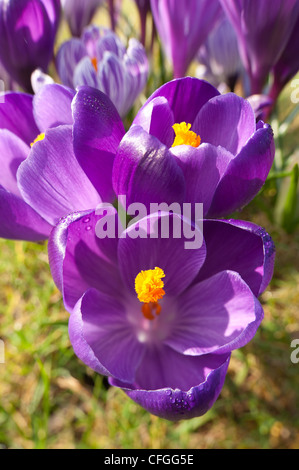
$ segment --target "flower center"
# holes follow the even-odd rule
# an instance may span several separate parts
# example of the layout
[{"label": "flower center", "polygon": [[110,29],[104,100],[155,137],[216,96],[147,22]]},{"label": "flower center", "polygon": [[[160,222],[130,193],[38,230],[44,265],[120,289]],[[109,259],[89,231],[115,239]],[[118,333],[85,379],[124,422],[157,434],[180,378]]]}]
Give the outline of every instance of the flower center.
[{"label": "flower center", "polygon": [[201,139],[199,135],[192,131],[190,131],[191,125],[190,123],[186,125],[186,122],[180,122],[182,123],[177,123],[172,126],[173,129],[175,133],[175,138],[172,147],[174,147],[180,145],[188,145],[193,147],[197,147],[201,144]]},{"label": "flower center", "polygon": [[90,59],[93,66],[96,72],[98,71],[97,59],[98,58],[94,57]]},{"label": "flower center", "polygon": [[36,142],[41,141],[45,138],[45,133],[42,133],[38,135],[35,140],[31,143],[30,144],[31,148]]},{"label": "flower center", "polygon": [[159,315],[161,311],[161,307],[158,302],[158,300],[162,299],[165,294],[164,288],[164,283],[162,279],[165,275],[163,270],[159,267],[155,267],[155,269],[145,270],[147,271],[142,271],[136,276],[135,281],[135,290],[137,294],[139,301],[143,303],[141,310],[145,318],[149,320],[153,320],[155,318],[154,314]]}]

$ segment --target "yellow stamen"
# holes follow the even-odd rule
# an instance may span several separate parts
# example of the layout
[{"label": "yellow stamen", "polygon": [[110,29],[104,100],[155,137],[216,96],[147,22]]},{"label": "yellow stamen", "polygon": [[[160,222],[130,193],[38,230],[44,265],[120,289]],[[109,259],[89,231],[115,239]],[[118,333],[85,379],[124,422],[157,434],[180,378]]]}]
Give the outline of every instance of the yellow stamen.
[{"label": "yellow stamen", "polygon": [[149,320],[153,320],[155,317],[153,313],[159,315],[161,311],[161,307],[158,303],[158,300],[162,299],[165,294],[164,288],[164,283],[162,279],[165,275],[163,270],[156,266],[154,270],[150,269],[151,270],[142,271],[136,276],[135,281],[135,290],[137,294],[139,301],[143,303],[142,310],[143,316]]},{"label": "yellow stamen", "polygon": [[174,147],[180,145],[188,145],[193,147],[197,147],[201,144],[201,139],[199,135],[192,131],[190,131],[191,125],[190,123],[186,125],[186,122],[180,122],[182,123],[177,123],[172,126],[173,129],[175,133],[175,138],[172,147]]},{"label": "yellow stamen", "polygon": [[36,138],[30,145],[32,147],[36,142],[41,141],[45,138],[45,133],[40,133],[42,134],[39,134]]},{"label": "yellow stamen", "polygon": [[92,59],[91,57],[91,62],[96,72],[98,71],[97,59],[98,58],[94,57]]}]

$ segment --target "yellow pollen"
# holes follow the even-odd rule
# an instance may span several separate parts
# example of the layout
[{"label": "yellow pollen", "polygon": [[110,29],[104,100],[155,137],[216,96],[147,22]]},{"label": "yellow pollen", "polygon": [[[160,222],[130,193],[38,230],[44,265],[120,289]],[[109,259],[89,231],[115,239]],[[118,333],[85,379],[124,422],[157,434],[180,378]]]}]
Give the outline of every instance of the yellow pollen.
[{"label": "yellow pollen", "polygon": [[164,283],[162,279],[165,275],[163,270],[159,267],[155,267],[155,269],[145,270],[147,271],[142,271],[136,276],[135,281],[135,290],[137,294],[139,301],[143,303],[141,310],[145,318],[149,320],[153,320],[155,318],[154,314],[159,315],[162,307],[158,304],[158,300],[162,299],[165,294],[164,288]]},{"label": "yellow pollen", "polygon": [[188,145],[193,147],[197,147],[201,144],[201,139],[199,135],[192,131],[190,131],[191,125],[190,123],[186,125],[186,122],[180,122],[182,123],[177,123],[172,126],[173,129],[175,133],[175,138],[172,147],[174,147],[180,145]]},{"label": "yellow pollen", "polygon": [[96,72],[98,71],[97,59],[98,58],[94,57],[92,59],[91,57],[91,62]]},{"label": "yellow pollen", "polygon": [[45,133],[40,133],[42,134],[39,134],[36,138],[30,145],[32,147],[36,142],[41,141],[45,138]]}]

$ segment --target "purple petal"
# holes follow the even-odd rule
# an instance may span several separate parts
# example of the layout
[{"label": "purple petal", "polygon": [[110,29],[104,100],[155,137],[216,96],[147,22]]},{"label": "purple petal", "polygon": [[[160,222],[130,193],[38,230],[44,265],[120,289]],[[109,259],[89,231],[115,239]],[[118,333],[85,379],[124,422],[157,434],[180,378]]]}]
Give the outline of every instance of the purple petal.
[{"label": "purple petal", "polygon": [[252,339],[263,317],[263,310],[260,304],[238,273],[231,271],[222,271],[210,278],[196,284],[180,296],[177,309],[180,313],[176,318],[172,333],[165,341],[166,344],[182,354],[194,356],[215,352],[226,353],[243,346]]},{"label": "purple petal", "polygon": [[213,144],[215,146],[222,146],[235,156],[241,150],[248,140],[254,133],[256,129],[255,115],[248,101],[232,93],[228,93],[223,95],[213,98],[201,109],[193,125],[192,130],[200,135],[202,142]]},{"label": "purple petal", "polygon": [[185,145],[173,147],[170,152],[176,157],[178,165],[182,170],[184,175],[186,187],[186,195],[184,201],[191,204],[198,203],[203,203],[203,215],[208,212],[218,184],[230,161],[234,158],[232,154],[222,147],[215,147],[209,144],[202,144],[197,148]]},{"label": "purple petal", "polygon": [[38,93],[33,97],[33,105],[35,120],[41,132],[45,131],[46,129],[56,127],[60,125],[67,124],[71,125],[73,122],[71,104],[75,94],[73,90],[58,84],[49,84],[42,87]]},{"label": "purple petal", "polygon": [[57,53],[56,60],[56,66],[58,74],[62,83],[68,87],[74,88],[74,81],[73,81],[75,69],[80,60],[86,56],[87,56],[86,48],[81,40],[76,38],[75,38],[63,43],[59,49]]},{"label": "purple petal", "polygon": [[99,84],[96,70],[93,65],[90,58],[88,56],[84,56],[76,66],[73,78],[74,88],[81,86],[88,86],[98,88]]},{"label": "purple petal", "polygon": [[168,204],[175,202],[181,203],[184,199],[185,193],[185,183],[183,173],[176,162],[169,150],[154,137],[150,135],[140,127],[134,125],[129,130],[121,142],[116,155],[113,170],[113,184],[114,190],[117,195],[126,195],[128,205],[134,202],[138,202],[144,204],[149,207],[151,203],[157,203],[164,202]]},{"label": "purple petal", "polygon": [[0,129],[0,157],[1,165],[0,184],[8,191],[17,196],[21,197],[17,183],[16,174],[19,166],[26,158],[31,150],[26,143],[7,129]]},{"label": "purple petal", "polygon": [[[91,212],[83,214],[73,214],[61,220],[51,234],[49,242],[49,257],[51,270],[58,287],[63,291],[66,308],[71,311],[76,303],[88,289],[95,288],[101,292],[111,296],[115,295],[116,289],[120,292],[122,288],[122,282],[119,275],[117,264],[117,247],[118,241],[117,237],[109,237],[101,239],[97,235],[97,225],[104,215],[101,211],[97,216],[95,212]],[[108,217],[110,222],[117,228],[116,211],[111,207],[108,211]]]},{"label": "purple petal", "polygon": [[5,102],[0,105],[0,127],[6,129],[7,129],[20,138],[29,145],[36,137],[40,132],[35,122],[33,114],[33,97],[27,94],[18,92],[7,92],[4,96]]},{"label": "purple petal", "polygon": [[71,212],[95,208],[101,200],[99,195],[81,168],[76,159],[73,152],[72,139],[72,130],[71,126],[60,126],[57,128],[48,130],[44,139],[34,144],[29,156],[20,166],[18,172],[18,181],[19,187],[25,201],[52,225],[56,224],[60,218]]},{"label": "purple petal", "polygon": [[[189,286],[199,271],[204,262],[206,254],[205,245],[198,227],[192,227],[190,222],[175,214],[163,213],[161,215],[153,214],[131,225],[124,233],[122,237],[119,241],[118,252],[118,261],[123,280],[128,292],[136,297],[135,286],[135,279],[138,273],[142,270],[148,270],[158,267],[164,270],[165,276],[163,280],[165,284],[165,292],[169,295],[179,295],[185,288]],[[187,229],[191,229],[194,236],[198,241],[197,249],[186,249],[187,233]],[[133,238],[135,232],[146,235]],[[168,234],[166,227],[170,226]]]},{"label": "purple petal", "polygon": [[209,217],[217,217],[231,213],[235,210],[243,207],[248,204],[263,186],[270,170],[274,159],[275,149],[272,129],[268,124],[264,124],[260,122],[263,127],[257,126],[257,130],[242,149],[238,155],[230,162],[224,175],[217,188],[209,213]]},{"label": "purple petal", "polygon": [[187,78],[175,79],[163,85],[152,94],[138,113],[135,119],[139,120],[139,113],[143,113],[144,107],[148,106],[149,102],[158,97],[164,97],[166,98],[173,113],[175,123],[185,122],[193,124],[193,123],[202,106],[212,98],[219,95],[219,91],[207,82],[191,77],[185,77]]},{"label": "purple petal", "polygon": [[269,283],[272,277],[275,253],[275,248],[271,237],[260,227],[249,222],[243,222],[235,220],[231,220],[227,221],[223,220],[205,220],[203,226],[203,231],[207,249],[207,255],[206,260],[195,281],[197,283],[212,276],[221,271],[228,270],[238,272],[242,278],[252,290],[253,294],[257,297],[263,292]]},{"label": "purple petal", "polygon": [[108,296],[94,289],[90,289],[83,296],[76,305],[70,317],[69,330],[70,338],[76,354],[89,366],[93,368],[98,372],[105,375],[112,375],[125,382],[131,383],[134,379],[136,370],[142,359],[144,351],[144,345],[138,341],[130,324],[127,318],[125,309],[119,299],[112,296]]},{"label": "purple petal", "polygon": [[51,228],[51,226],[43,219],[27,204],[20,198],[9,192],[0,186],[0,237],[8,239],[31,241],[35,242],[44,240],[48,238]]},{"label": "purple petal", "polygon": [[[185,374],[185,370],[194,376],[197,370],[198,377],[194,384],[190,389],[183,387],[180,389],[175,385],[172,389],[168,386],[158,389],[143,389],[135,385],[127,386],[126,384],[114,379],[109,380],[112,385],[123,388],[128,396],[151,413],[165,419],[176,421],[183,419],[188,419],[203,415],[212,407],[219,395],[223,386],[230,358],[229,355],[221,356],[211,355],[196,357],[188,357],[177,354],[173,351],[165,347],[162,352],[170,353],[169,362],[165,361],[165,366],[163,370],[168,375],[172,374],[180,381],[181,374]],[[152,368],[153,372],[157,374],[157,363],[153,363]],[[175,361],[179,357],[179,373]],[[172,358],[171,370],[168,372],[169,363]],[[142,374],[150,377],[150,374]],[[160,353],[159,359],[162,357]],[[147,363],[145,366],[147,371]]]},{"label": "purple petal", "polygon": [[159,96],[148,102],[147,106],[143,106],[135,118],[133,124],[141,127],[148,133],[155,137],[168,148],[172,146],[174,139],[174,132],[172,128],[173,124],[175,124],[173,113],[166,98],[162,96]]},{"label": "purple petal", "polygon": [[74,149],[76,157],[89,178],[97,189],[104,201],[109,201],[113,199],[114,195],[112,187],[112,171],[113,163],[116,151],[125,131],[122,121],[113,104],[105,94],[89,87],[83,87],[79,89],[73,102],[73,107],[74,127],[73,131],[74,143]]}]

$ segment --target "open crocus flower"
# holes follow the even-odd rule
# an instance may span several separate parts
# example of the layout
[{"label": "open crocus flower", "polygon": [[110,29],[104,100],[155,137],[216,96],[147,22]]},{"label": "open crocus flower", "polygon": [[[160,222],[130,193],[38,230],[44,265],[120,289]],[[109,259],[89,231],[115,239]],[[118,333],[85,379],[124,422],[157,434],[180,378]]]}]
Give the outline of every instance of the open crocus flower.
[{"label": "open crocus flower", "polygon": [[[41,141],[47,129],[64,124],[72,124],[71,102],[75,92],[60,85],[47,85],[34,96],[19,92],[9,92],[2,95],[4,101],[0,106],[0,157],[1,161],[0,194],[0,237],[34,241],[43,240],[49,235],[51,228],[47,221],[26,203],[20,191],[17,178],[18,168],[28,157],[36,142]],[[37,176],[36,181],[32,183],[32,190],[38,184],[39,176]]]},{"label": "open crocus flower", "polygon": [[0,0],[0,58],[4,66],[12,78],[27,91],[31,91],[31,73],[37,68],[41,68],[45,73],[53,56],[54,43],[60,19],[60,0]]},{"label": "open crocus flower", "polygon": [[184,77],[191,62],[195,57],[200,47],[205,41],[223,12],[218,0],[211,1],[209,0],[181,0],[178,2],[175,0],[151,0],[151,7],[154,21],[167,57],[171,63],[173,68],[173,75],[175,78]]},{"label": "open crocus flower", "polygon": [[[82,361],[97,372],[109,377],[110,384],[121,388],[134,400],[151,413],[170,420],[177,420],[202,415],[213,405],[222,388],[232,350],[242,347],[252,339],[263,317],[263,309],[257,298],[269,283],[273,272],[274,250],[272,240],[264,230],[254,224],[238,221],[204,220],[202,231],[179,214],[154,213],[130,225],[119,237],[104,237],[102,229],[106,224],[117,228],[117,216],[111,207],[105,213],[98,211],[72,214],[61,220],[52,232],[49,242],[49,259],[54,280],[63,293],[64,303],[70,313],[69,328],[70,339],[75,352]],[[202,237],[196,249],[185,249],[190,229],[194,238]],[[165,223],[169,225],[169,237],[162,237],[159,227]],[[178,222],[181,229],[181,237],[176,231]]]},{"label": "open crocus flower", "polygon": [[195,78],[187,77],[169,82],[153,93],[136,116],[131,127],[122,140],[115,158],[113,172],[113,184],[116,195],[126,195],[128,205],[134,202],[141,202],[148,207],[152,202],[179,203],[203,203],[205,217],[223,216],[243,207],[253,199],[265,182],[274,158],[274,143],[272,128],[262,121],[256,122],[254,111],[248,101],[232,93],[222,95],[209,83]]},{"label": "open crocus flower", "polygon": [[299,4],[298,0],[268,0],[264,1],[256,0],[219,0],[235,30],[238,40],[240,55],[244,66],[249,76],[251,88],[249,94],[261,94],[267,78],[272,68],[279,59],[287,44],[299,14]]},{"label": "open crocus flower", "polygon": [[94,26],[90,26],[84,30],[81,39],[75,38],[63,43],[58,52],[56,60],[57,70],[63,84],[74,88],[85,85],[97,88],[108,95],[122,117],[126,115],[145,86],[148,78],[148,62],[145,50],[141,43],[134,38],[130,38],[127,49],[115,33],[108,29]]},{"label": "open crocus flower", "polygon": [[[34,97],[21,93],[10,93],[5,95],[5,103],[0,106],[1,124],[6,127],[0,130],[0,140],[2,167],[0,194],[0,237],[35,241],[46,239],[52,228],[62,216],[74,211],[95,208],[102,199],[109,202],[114,196],[112,185],[112,168],[115,149],[124,133],[123,124],[114,106],[105,94],[98,92],[97,100],[87,99],[84,90],[77,94],[83,97],[78,118],[78,107],[74,91],[58,84],[44,86]],[[94,154],[91,146],[85,147],[85,135],[81,137],[81,119],[85,119],[86,107],[88,111],[90,105],[101,123],[101,127],[97,131],[96,141],[101,155],[100,168],[95,168],[87,162],[87,173],[101,176],[91,181],[80,164],[80,155],[83,160],[86,150],[91,158]],[[75,140],[79,158],[74,155],[73,139]],[[93,136],[93,129],[91,125],[89,135]]]}]

